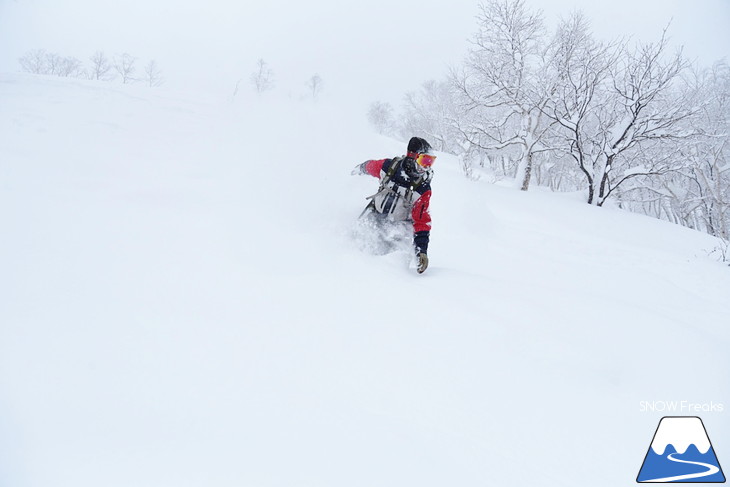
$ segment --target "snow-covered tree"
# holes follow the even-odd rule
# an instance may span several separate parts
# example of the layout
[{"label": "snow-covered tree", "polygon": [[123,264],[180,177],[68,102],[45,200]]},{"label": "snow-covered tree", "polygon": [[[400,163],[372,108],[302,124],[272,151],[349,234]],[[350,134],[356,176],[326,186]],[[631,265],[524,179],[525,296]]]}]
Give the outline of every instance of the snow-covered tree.
[{"label": "snow-covered tree", "polygon": [[392,136],[397,130],[397,124],[395,120],[393,106],[389,103],[380,101],[371,103],[367,115],[368,120],[379,134]]},{"label": "snow-covered tree", "polygon": [[[606,92],[612,68],[617,61],[618,50],[615,44],[596,42],[590,33],[588,24],[581,12],[576,12],[558,25],[554,37],[550,62],[545,68],[551,71],[557,80],[553,97],[553,102],[545,106],[544,113],[555,122],[549,134],[553,148],[553,164],[559,168],[557,172],[562,180],[567,173],[577,189],[581,175],[588,182],[589,202],[593,201],[592,193],[594,176],[593,163],[590,159],[589,149],[590,141],[586,141],[587,130],[594,129],[592,136],[602,128],[598,123],[595,113],[599,107],[608,104]],[[572,177],[577,170],[580,174],[577,179]]]},{"label": "snow-covered tree", "polygon": [[315,74],[311,77],[310,77],[306,84],[306,85],[314,100],[318,98],[323,86],[323,81],[319,74]]},{"label": "snow-covered tree", "polygon": [[464,151],[459,141],[460,139],[457,124],[460,119],[460,114],[456,104],[454,88],[448,80],[440,81],[431,80],[423,83],[420,90],[406,94],[403,110],[402,134],[406,139],[414,135],[421,136],[428,140],[436,150],[458,154]]},{"label": "snow-covered tree", "polygon": [[453,71],[451,79],[458,91],[463,110],[469,114],[467,124],[461,126],[462,137],[470,144],[477,146],[486,151],[508,151],[512,154],[515,148],[519,148],[519,162],[516,173],[516,181],[522,190],[528,190],[535,154],[545,150],[544,137],[552,121],[544,115],[545,108],[551,101],[554,81],[545,76],[551,73],[545,69],[546,59],[550,54],[549,46],[544,37],[541,13],[528,12],[524,0],[489,0],[481,6],[481,12],[478,18],[478,31],[463,69]]},{"label": "snow-covered tree", "polygon": [[29,51],[20,58],[19,57],[19,62],[23,71],[34,74],[50,74],[50,69],[48,65],[47,52],[43,49],[36,49]]},{"label": "snow-covered tree", "polygon": [[81,61],[74,57],[69,56],[67,57],[62,56],[57,53],[50,53],[43,49],[38,49],[27,52],[23,57],[19,58],[19,62],[23,71],[35,74],[52,75],[64,77],[84,77],[85,73]]},{"label": "snow-covered tree", "polygon": [[89,78],[95,80],[102,80],[107,81],[113,79],[113,74],[109,73],[112,69],[112,65],[110,61],[102,51],[96,51],[89,59],[91,64],[89,71],[88,69]]},{"label": "snow-covered tree", "polygon": [[702,130],[701,136],[696,138],[696,142],[687,154],[692,163],[693,180],[698,188],[697,198],[701,203],[699,210],[705,231],[730,242],[730,66],[723,62],[716,64],[704,74],[704,83],[707,88],[707,96],[706,101],[698,115],[698,122]]},{"label": "snow-covered tree", "polygon": [[164,81],[162,77],[162,73],[160,69],[155,60],[151,60],[144,68],[145,75],[144,79],[146,84],[150,87],[158,87],[162,85]]},{"label": "snow-covered tree", "polygon": [[258,94],[273,89],[274,85],[274,75],[273,71],[263,59],[258,59],[256,70],[250,75],[250,80]]},{"label": "snow-covered tree", "polygon": [[82,62],[78,59],[74,57],[64,57],[60,59],[58,64],[57,69],[55,74],[62,77],[72,77],[77,78],[86,77]]},{"label": "snow-covered tree", "polygon": [[726,240],[730,240],[730,68],[725,62],[718,62],[710,69],[693,72],[689,77],[689,91],[688,98],[698,109],[693,117],[684,122],[685,130],[695,132],[695,136],[676,147],[681,163],[681,167],[665,178],[646,187],[641,191],[646,212],[661,218],[703,231]]},{"label": "snow-covered tree", "polygon": [[589,203],[601,206],[612,193],[633,178],[663,175],[676,166],[677,160],[668,148],[671,141],[688,137],[691,133],[682,129],[681,122],[691,116],[692,110],[681,95],[677,96],[675,83],[686,64],[680,52],[666,59],[667,39],[664,34],[659,42],[641,45],[634,51],[623,44],[618,51],[592,40],[580,18],[574,17],[561,27],[564,50],[570,50],[563,63],[564,82],[560,84],[557,102],[545,112],[560,125],[563,140],[562,149],[576,164],[585,177]]},{"label": "snow-covered tree", "polygon": [[54,75],[58,75],[60,71],[63,62],[63,58],[57,53],[46,53],[46,62],[48,74]]},{"label": "snow-covered tree", "polygon": [[[544,34],[540,13],[530,13],[522,0],[489,0],[481,6],[477,32],[465,63],[452,69],[447,82],[431,81],[406,96],[401,116],[400,136],[422,135],[439,149],[459,155],[469,178],[480,167],[489,173],[515,175],[521,189],[527,189],[531,180],[558,190],[585,190],[588,203],[601,207],[610,197],[621,207],[659,217],[727,239],[730,235],[730,68],[723,62],[691,78],[681,51],[669,52],[666,29],[658,42],[632,45],[624,41],[598,42],[592,35],[587,21],[579,11],[562,21],[550,38]],[[392,107],[373,105],[368,118],[383,131],[392,132],[394,127]]]},{"label": "snow-covered tree", "polygon": [[123,83],[126,84],[131,83],[135,81],[134,74],[136,71],[136,58],[124,52],[123,54],[115,56],[113,63],[113,68],[119,75]]}]

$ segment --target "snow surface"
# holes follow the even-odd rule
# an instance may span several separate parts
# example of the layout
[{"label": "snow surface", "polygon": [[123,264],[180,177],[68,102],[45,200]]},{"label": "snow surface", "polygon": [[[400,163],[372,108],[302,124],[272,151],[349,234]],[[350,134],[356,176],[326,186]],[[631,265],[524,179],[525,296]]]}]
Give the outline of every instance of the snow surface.
[{"label": "snow surface", "polygon": [[[707,235],[619,210],[591,207],[569,196],[539,191],[522,192],[464,178],[455,159],[441,154],[435,169],[430,267],[421,277],[410,267],[408,254],[372,255],[357,240],[356,218],[377,186],[375,178],[349,176],[352,167],[366,159],[402,155],[405,143],[371,134],[361,113],[348,113],[348,106],[264,97],[227,100],[135,87],[17,75],[0,75],[0,408],[0,485],[4,487],[229,486],[613,486],[633,483],[661,413],[640,413],[639,401],[673,399],[730,404],[730,268],[707,257],[717,243]],[[724,413],[703,416],[719,457],[730,454],[730,421]]]}]

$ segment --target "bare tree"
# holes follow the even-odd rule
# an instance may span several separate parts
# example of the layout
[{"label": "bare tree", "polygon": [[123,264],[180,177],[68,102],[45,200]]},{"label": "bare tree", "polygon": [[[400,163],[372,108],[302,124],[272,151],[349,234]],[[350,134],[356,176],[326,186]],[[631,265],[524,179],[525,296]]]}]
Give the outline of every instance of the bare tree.
[{"label": "bare tree", "polygon": [[83,77],[85,73],[81,61],[74,57],[64,57],[56,53],[49,53],[43,49],[31,50],[18,60],[22,69],[27,72],[35,74],[47,74],[65,77]]},{"label": "bare tree", "polygon": [[85,77],[85,71],[83,68],[82,62],[78,59],[74,57],[64,57],[60,59],[57,68],[56,75],[63,77],[71,77],[78,78]]},{"label": "bare tree", "polygon": [[151,60],[144,68],[145,76],[145,81],[149,87],[158,87],[162,85],[164,81],[162,77],[162,73],[157,64],[155,60]]},{"label": "bare tree", "polygon": [[313,99],[317,99],[322,89],[323,81],[319,74],[315,74],[307,81],[306,86],[310,90]]},{"label": "bare tree", "polygon": [[57,75],[61,72],[64,59],[57,53],[46,53],[46,63],[48,71],[48,74]]},{"label": "bare tree", "polygon": [[96,51],[89,59],[91,63],[91,66],[89,70],[89,78],[95,80],[102,80],[107,81],[113,79],[113,75],[109,72],[113,69],[110,61],[102,51]]},{"label": "bare tree", "polygon": [[18,59],[23,71],[34,74],[50,74],[50,69],[47,60],[47,52],[43,49],[36,49],[28,52]]},{"label": "bare tree", "polygon": [[396,130],[396,124],[393,112],[393,108],[388,102],[373,102],[370,106],[367,115],[368,120],[380,135],[392,135]]},{"label": "bare tree", "polygon": [[268,65],[262,58],[257,61],[257,69],[251,74],[250,79],[256,90],[259,93],[273,89],[274,85],[274,73]]},{"label": "bare tree", "polygon": [[114,57],[113,68],[120,76],[124,85],[135,81],[134,74],[136,70],[135,64],[137,59],[126,53]]}]

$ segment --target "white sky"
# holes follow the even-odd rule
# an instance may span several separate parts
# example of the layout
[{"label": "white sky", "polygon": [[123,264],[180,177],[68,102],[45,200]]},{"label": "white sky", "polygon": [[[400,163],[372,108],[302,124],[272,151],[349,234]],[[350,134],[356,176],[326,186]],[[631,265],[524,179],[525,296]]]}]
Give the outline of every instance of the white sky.
[{"label": "white sky", "polygon": [[[297,95],[304,90],[304,82],[315,72],[323,78],[327,93],[348,96],[365,104],[377,99],[398,103],[404,93],[417,88],[423,81],[442,77],[448,65],[458,63],[468,47],[467,39],[474,33],[478,0],[373,0],[353,2],[338,0],[274,0],[240,1],[210,0],[194,2],[179,0],[0,0],[0,72],[18,72],[17,58],[30,49],[41,48],[86,60],[96,49],[112,54],[127,51],[144,62],[156,58],[167,80],[166,87],[186,89],[211,88],[231,92],[238,78],[248,79],[258,58],[264,58],[276,73],[278,89]],[[582,2],[574,0],[526,0],[529,7],[543,9],[548,26],[578,7],[584,11],[598,36],[608,38],[629,35],[642,40],[656,40],[664,26],[671,21],[670,35],[676,44],[685,46],[685,53],[705,66],[725,56],[730,61],[730,0],[614,0],[610,2]]]}]

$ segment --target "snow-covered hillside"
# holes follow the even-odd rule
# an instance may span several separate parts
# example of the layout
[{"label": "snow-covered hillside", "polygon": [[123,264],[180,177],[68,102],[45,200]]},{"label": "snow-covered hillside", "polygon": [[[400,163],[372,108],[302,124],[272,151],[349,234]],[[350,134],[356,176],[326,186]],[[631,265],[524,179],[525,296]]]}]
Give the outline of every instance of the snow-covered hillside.
[{"label": "snow-covered hillside", "polygon": [[254,486],[613,486],[633,483],[662,412],[640,412],[639,401],[670,400],[724,403],[726,412],[701,414],[721,463],[730,460],[730,269],[706,255],[718,244],[708,235],[617,210],[591,207],[570,196],[537,191],[524,192],[463,178],[453,157],[440,155],[433,184],[431,266],[421,277],[409,265],[409,254],[372,255],[355,236],[363,234],[354,223],[378,181],[349,175],[352,166],[365,160],[403,154],[405,143],[371,134],[361,118],[340,105],[273,99],[218,100],[141,88],[17,75],[0,75],[0,483],[3,487]]}]

